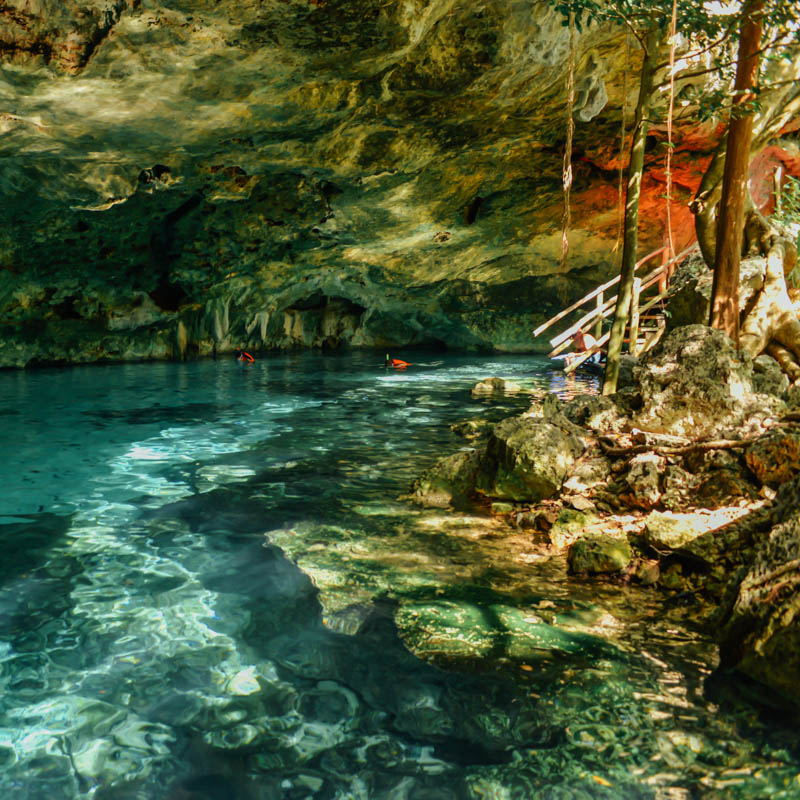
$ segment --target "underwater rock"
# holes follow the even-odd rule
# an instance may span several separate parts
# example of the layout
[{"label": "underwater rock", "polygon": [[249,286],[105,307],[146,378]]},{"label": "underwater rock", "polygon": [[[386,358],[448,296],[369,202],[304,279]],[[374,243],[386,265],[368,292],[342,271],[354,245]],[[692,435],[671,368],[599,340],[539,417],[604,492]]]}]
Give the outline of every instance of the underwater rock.
[{"label": "underwater rock", "polygon": [[495,377],[491,377],[485,379],[474,386],[471,391],[471,396],[476,397],[499,394],[501,395],[508,394],[516,394],[522,391],[522,387],[517,383],[507,379]]},{"label": "underwater rock", "polygon": [[570,572],[575,573],[613,573],[621,571],[627,567],[632,557],[632,552],[627,540],[608,536],[595,536],[591,537],[583,537],[575,541],[568,549],[567,560]]},{"label": "underwater rock", "polygon": [[551,497],[558,492],[585,446],[584,441],[574,432],[540,418],[523,416],[509,418],[496,425],[490,434],[478,481],[478,489],[492,498],[534,502]]},{"label": "underwater rock", "polygon": [[795,477],[792,481],[783,485],[779,492],[772,515],[773,526],[758,542],[753,560],[743,577],[739,572],[733,580],[730,595],[734,598],[725,612],[720,640],[721,666],[735,668],[778,691],[800,709],[800,477]]},{"label": "underwater rock", "polygon": [[634,416],[634,423],[645,431],[658,432],[698,439],[712,436],[723,430],[741,424],[748,410],[746,399],[754,393],[752,360],[745,354],[738,351],[732,341],[721,331],[701,325],[689,325],[672,331],[652,350],[643,356],[639,366],[633,371],[641,393],[643,406]]},{"label": "underwater rock", "polygon": [[474,491],[483,455],[475,449],[456,453],[439,460],[416,479],[412,487],[412,492],[409,499],[421,505],[433,507],[449,507],[455,500],[468,498]]}]

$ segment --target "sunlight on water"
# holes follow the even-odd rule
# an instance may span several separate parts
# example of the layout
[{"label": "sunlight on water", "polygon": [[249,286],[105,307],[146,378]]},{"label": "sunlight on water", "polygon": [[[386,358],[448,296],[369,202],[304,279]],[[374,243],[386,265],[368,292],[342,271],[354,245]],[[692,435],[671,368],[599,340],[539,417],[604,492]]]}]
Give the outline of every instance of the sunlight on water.
[{"label": "sunlight on water", "polygon": [[[767,726],[748,700],[708,700],[702,687],[714,649],[678,619],[651,623],[649,601],[626,617],[605,590],[565,584],[560,574],[509,559],[499,538],[474,534],[487,519],[422,512],[397,499],[434,458],[464,446],[448,425],[474,416],[495,420],[527,408],[527,399],[475,400],[468,389],[493,374],[566,397],[596,388],[596,379],[565,378],[536,357],[445,356],[431,365],[387,373],[370,354],[265,357],[247,369],[232,361],[114,366],[0,374],[0,483],[0,797],[15,800],[34,798],[227,798],[371,798],[690,797],[699,787],[710,797],[797,797],[800,766],[791,731],[776,721]],[[468,672],[443,671],[411,655],[439,652],[443,641]],[[321,597],[312,578],[333,594]]]}]

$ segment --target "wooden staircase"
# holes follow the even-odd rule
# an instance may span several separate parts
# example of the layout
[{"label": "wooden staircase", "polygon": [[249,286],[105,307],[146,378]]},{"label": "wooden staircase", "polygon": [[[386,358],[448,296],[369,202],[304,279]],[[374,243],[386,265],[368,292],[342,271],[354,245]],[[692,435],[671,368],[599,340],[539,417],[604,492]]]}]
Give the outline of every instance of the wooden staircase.
[{"label": "wooden staircase", "polygon": [[[660,338],[666,326],[665,305],[670,278],[676,265],[698,246],[694,243],[677,255],[669,259],[669,251],[666,246],[652,252],[637,262],[634,269],[634,281],[630,312],[624,341],[628,344],[628,350],[631,355],[638,356],[650,349]],[[549,357],[557,356],[569,348],[578,329],[591,330],[597,344],[565,365],[564,373],[571,373],[598,352],[604,351],[610,336],[610,330],[603,333],[603,320],[614,315],[617,295],[606,298],[606,292],[619,283],[620,275],[616,277],[597,287],[579,300],[552,317],[534,330],[533,335],[538,336],[552,326],[569,318],[573,319],[566,328],[550,340],[551,350]],[[635,273],[658,256],[659,265],[640,277]],[[578,319],[573,318],[576,313],[582,314]]]}]

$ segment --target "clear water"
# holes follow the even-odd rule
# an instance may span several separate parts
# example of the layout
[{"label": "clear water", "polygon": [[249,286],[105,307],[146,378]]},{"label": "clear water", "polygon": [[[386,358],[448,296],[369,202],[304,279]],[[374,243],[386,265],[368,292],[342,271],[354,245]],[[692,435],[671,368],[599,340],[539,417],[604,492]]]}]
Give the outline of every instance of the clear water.
[{"label": "clear water", "polygon": [[[499,418],[525,406],[525,400],[473,401],[467,391],[479,378],[503,374],[561,394],[594,389],[592,381],[567,383],[535,357],[444,356],[443,363],[387,374],[374,354],[306,354],[263,358],[248,368],[230,361],[96,367],[0,373],[0,798],[267,799],[333,798],[434,800],[456,798],[800,797],[800,757],[793,729],[724,685],[711,695],[705,684],[714,650],[680,609],[666,614],[651,595],[626,602],[622,590],[566,582],[557,562],[502,564],[503,541],[486,538],[497,554],[494,579],[478,578],[456,541],[430,522],[448,523],[445,511],[425,515],[396,499],[435,457],[464,445],[447,425],[471,417]],[[403,643],[414,641],[413,609],[444,595],[450,607],[497,621],[517,609],[538,643],[521,658],[497,643],[447,670],[414,656]],[[333,550],[332,531],[352,538],[353,561],[339,557],[337,574],[352,590],[363,625],[354,636],[324,620],[319,592],[310,578],[272,542],[294,535],[310,553]],[[370,543],[396,568],[363,572]],[[399,606],[410,629],[398,631]]]}]

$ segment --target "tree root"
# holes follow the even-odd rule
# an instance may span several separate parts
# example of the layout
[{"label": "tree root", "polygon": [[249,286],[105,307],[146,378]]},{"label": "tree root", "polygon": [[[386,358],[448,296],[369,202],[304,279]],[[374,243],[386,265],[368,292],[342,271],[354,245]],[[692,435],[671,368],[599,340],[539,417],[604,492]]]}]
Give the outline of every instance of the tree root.
[{"label": "tree root", "polygon": [[742,324],[740,334],[740,347],[753,358],[762,353],[773,340],[792,353],[796,359],[800,359],[800,321],[797,317],[786,287],[784,268],[786,249],[784,241],[780,240],[773,243],[768,252],[764,284],[754,306]]},{"label": "tree root", "polygon": [[703,442],[697,442],[681,446],[658,446],[643,444],[627,446],[612,446],[601,440],[600,445],[606,455],[612,457],[620,457],[648,452],[666,456],[687,455],[696,452],[703,452],[713,450],[734,449],[746,447],[759,440],[761,436],[738,440],[711,440]]},{"label": "tree root", "polygon": [[773,341],[766,348],[766,353],[776,360],[781,369],[793,383],[800,380],[800,364],[798,364],[791,352],[781,345]]}]

